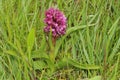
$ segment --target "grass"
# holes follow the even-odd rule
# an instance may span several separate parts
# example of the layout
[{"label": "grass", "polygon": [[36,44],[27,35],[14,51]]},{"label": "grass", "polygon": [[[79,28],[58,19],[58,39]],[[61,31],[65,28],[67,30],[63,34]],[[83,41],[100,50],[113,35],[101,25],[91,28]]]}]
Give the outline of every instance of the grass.
[{"label": "grass", "polygon": [[[120,0],[0,0],[0,80],[80,80],[84,79],[93,80],[116,80],[120,79],[120,22]],[[44,12],[51,7],[56,7],[60,9],[66,15],[67,19],[67,30],[66,34],[58,39],[54,48],[52,46],[50,35],[47,40],[45,33],[44,35],[43,29],[45,25],[43,21],[44,19]]]}]

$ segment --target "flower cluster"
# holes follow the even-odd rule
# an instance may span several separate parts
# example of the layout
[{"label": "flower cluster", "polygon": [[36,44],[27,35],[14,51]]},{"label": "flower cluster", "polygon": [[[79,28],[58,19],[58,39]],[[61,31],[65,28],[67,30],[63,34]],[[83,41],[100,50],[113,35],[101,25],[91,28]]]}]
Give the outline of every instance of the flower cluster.
[{"label": "flower cluster", "polygon": [[44,32],[49,33],[51,31],[52,32],[52,36],[55,37],[57,37],[65,34],[66,30],[66,20],[67,22],[65,15],[60,11],[57,9],[52,8],[48,9],[45,13],[45,17],[44,21],[46,25],[45,29],[44,27]]}]

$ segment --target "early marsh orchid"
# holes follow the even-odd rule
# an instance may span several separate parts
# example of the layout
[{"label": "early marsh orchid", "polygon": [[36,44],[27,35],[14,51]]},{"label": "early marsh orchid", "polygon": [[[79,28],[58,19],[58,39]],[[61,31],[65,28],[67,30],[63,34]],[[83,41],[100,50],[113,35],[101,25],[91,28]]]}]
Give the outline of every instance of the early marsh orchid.
[{"label": "early marsh orchid", "polygon": [[52,8],[48,9],[45,13],[45,17],[44,21],[46,25],[45,29],[44,27],[44,32],[47,33],[49,33],[51,31],[52,32],[52,36],[54,37],[58,37],[65,34],[66,32],[66,18],[64,14],[60,11],[57,9]]}]

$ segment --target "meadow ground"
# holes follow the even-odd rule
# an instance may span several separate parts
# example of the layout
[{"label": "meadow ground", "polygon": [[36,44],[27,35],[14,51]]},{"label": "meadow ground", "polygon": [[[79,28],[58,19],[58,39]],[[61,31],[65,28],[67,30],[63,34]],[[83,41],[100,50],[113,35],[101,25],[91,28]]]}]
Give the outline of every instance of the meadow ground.
[{"label": "meadow ground", "polygon": [[[120,20],[120,0],[0,0],[0,80],[80,80],[84,79],[89,80],[118,80],[120,77]],[[67,30],[65,35],[60,37],[56,41],[55,46],[53,46],[52,41],[52,37],[45,34],[43,30],[45,26],[44,21],[45,15],[45,11],[51,7],[57,8],[63,12],[67,18]]]}]

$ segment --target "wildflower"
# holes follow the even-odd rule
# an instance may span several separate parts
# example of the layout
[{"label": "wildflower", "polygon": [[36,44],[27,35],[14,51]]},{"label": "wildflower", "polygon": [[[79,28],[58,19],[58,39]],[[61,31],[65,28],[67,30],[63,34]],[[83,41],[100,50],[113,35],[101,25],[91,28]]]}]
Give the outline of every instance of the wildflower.
[{"label": "wildflower", "polygon": [[48,9],[45,13],[45,17],[44,21],[46,25],[45,29],[44,27],[44,32],[49,33],[51,31],[52,32],[52,36],[54,37],[58,37],[65,34],[66,30],[66,18],[64,14],[60,11],[57,9],[52,8]]}]

